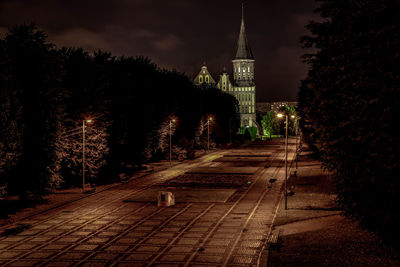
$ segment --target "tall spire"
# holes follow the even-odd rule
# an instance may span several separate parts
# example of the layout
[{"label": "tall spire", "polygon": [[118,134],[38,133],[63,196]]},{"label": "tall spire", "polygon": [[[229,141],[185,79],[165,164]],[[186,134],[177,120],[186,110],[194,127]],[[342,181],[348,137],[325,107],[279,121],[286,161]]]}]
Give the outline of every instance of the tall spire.
[{"label": "tall spire", "polygon": [[244,2],[242,2],[242,21],[244,21]]},{"label": "tall spire", "polygon": [[237,45],[237,50],[236,54],[235,59],[254,59],[253,55],[250,48],[248,44],[245,28],[244,17],[244,2],[242,2],[242,16],[240,32]]}]

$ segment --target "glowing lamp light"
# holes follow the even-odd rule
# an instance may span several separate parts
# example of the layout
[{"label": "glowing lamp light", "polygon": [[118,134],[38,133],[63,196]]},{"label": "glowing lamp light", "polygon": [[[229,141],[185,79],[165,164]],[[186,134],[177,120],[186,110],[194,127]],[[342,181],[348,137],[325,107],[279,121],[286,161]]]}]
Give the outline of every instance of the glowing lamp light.
[{"label": "glowing lamp light", "polygon": [[93,120],[89,119],[85,121],[88,123],[91,123],[92,121]]},{"label": "glowing lamp light", "polygon": [[294,119],[295,117],[295,115],[291,115],[291,118]]},{"label": "glowing lamp light", "polygon": [[282,113],[278,113],[277,116],[279,118],[283,118],[284,115]]}]

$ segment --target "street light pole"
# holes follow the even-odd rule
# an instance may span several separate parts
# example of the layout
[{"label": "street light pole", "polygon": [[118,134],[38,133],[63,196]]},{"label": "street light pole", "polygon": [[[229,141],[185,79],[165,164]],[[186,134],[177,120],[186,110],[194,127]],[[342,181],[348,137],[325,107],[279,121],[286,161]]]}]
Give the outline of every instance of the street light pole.
[{"label": "street light pole", "polygon": [[169,154],[170,154],[169,156],[170,166],[172,165],[171,160],[172,162],[172,121],[170,120],[169,126],[170,126],[169,128],[170,132],[169,130],[170,135],[169,138],[170,136],[169,140],[170,142],[169,141],[170,145],[169,143],[170,152]]},{"label": "street light pole", "polygon": [[284,191],[285,199],[285,210],[287,210],[287,187],[288,169],[288,164],[287,160],[288,156],[288,114],[286,114],[278,113],[277,116],[279,118],[283,118],[281,117],[285,116],[285,178],[284,187],[285,193]]},{"label": "street light pole", "polygon": [[210,121],[212,121],[212,117],[210,117],[209,119],[208,117],[208,121],[207,134],[207,152],[209,152],[209,142],[210,128]]},{"label": "street light pole", "polygon": [[209,150],[209,129],[210,121],[208,120],[207,135],[207,153]]},{"label": "street light pole", "polygon": [[285,210],[287,210],[287,186],[288,168],[287,160],[288,154],[288,116],[286,113],[285,118],[286,123],[285,128]]},{"label": "street light pole", "polygon": [[82,143],[82,190],[84,193],[85,187],[85,120],[83,120],[82,123],[82,130],[83,134]]},{"label": "street light pole", "polygon": [[293,176],[297,176],[298,162],[298,155],[299,151],[298,144],[299,143],[298,140],[298,118],[296,115],[296,156],[295,154],[296,158],[296,168],[295,175]]},{"label": "street light pole", "polygon": [[172,123],[175,122],[175,119],[171,119],[173,120],[170,120],[169,127],[169,142],[170,154],[169,152],[170,156],[169,154],[170,167],[172,164]]},{"label": "street light pole", "polygon": [[[85,153],[85,148],[86,142],[85,138],[85,120],[83,120],[82,123],[82,191],[86,190],[85,189],[85,166],[86,162]],[[86,121],[87,123],[91,123],[93,121],[89,119],[87,120]]]},{"label": "street light pole", "polygon": [[232,139],[231,128],[231,122],[232,118],[230,118],[229,121],[229,139],[230,143],[232,143]]}]

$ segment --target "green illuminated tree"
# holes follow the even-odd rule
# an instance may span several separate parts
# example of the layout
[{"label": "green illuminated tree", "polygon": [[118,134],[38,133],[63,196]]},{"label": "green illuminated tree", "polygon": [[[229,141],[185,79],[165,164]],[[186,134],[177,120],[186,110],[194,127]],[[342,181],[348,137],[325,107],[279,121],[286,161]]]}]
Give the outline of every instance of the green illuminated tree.
[{"label": "green illuminated tree", "polygon": [[278,131],[279,124],[278,124],[276,116],[277,115],[276,112],[272,111],[270,111],[262,117],[261,123],[263,130],[263,135],[268,137],[271,138],[274,133],[275,135]]}]

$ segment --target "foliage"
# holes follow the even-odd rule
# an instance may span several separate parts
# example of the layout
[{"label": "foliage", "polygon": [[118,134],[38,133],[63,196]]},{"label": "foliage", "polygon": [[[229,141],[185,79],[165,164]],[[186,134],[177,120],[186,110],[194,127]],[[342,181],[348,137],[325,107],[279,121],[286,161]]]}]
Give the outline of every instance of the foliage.
[{"label": "foliage", "polygon": [[272,111],[267,112],[262,118],[261,122],[263,133],[264,136],[268,136],[270,139],[274,133],[275,134],[279,132],[279,123],[276,116],[277,116],[277,113],[271,110]]},{"label": "foliage", "polygon": [[13,178],[8,180],[8,189],[12,192],[19,194],[22,199],[30,195],[41,195],[46,193],[54,162],[54,142],[57,130],[57,122],[62,116],[60,102],[63,98],[63,91],[60,82],[63,76],[61,65],[61,59],[57,50],[50,44],[46,42],[46,35],[36,29],[34,25],[23,25],[11,29],[2,42],[2,52],[0,61],[6,62],[7,66],[1,65],[5,69],[6,77],[2,76],[1,90],[6,96],[6,103],[2,102],[2,108],[7,108],[6,115],[2,119],[2,125],[7,124],[7,120],[13,122],[4,133],[6,140],[12,140],[10,145],[16,149],[15,161],[9,174]]},{"label": "foliage", "polygon": [[106,183],[118,178],[122,172],[126,171],[123,166],[132,165],[138,166],[148,160],[169,158],[169,130],[165,123],[173,114],[177,120],[172,133],[172,152],[175,159],[193,158],[195,146],[205,148],[204,119],[211,115],[214,119],[210,127],[210,142],[211,148],[217,144],[229,142],[231,132],[233,140],[239,124],[238,103],[234,97],[215,88],[198,88],[182,73],[160,69],[147,57],[116,57],[109,53],[100,50],[90,54],[79,48],[66,48],[56,49],[53,44],[46,42],[47,36],[33,25],[23,25],[13,28],[0,43],[0,187],[6,183],[11,193],[17,193],[23,198],[32,194],[40,196],[46,194],[48,190],[58,186],[80,185],[82,170],[81,122],[89,116],[93,117],[94,124],[87,127],[87,175],[89,182]]},{"label": "foliage", "polygon": [[249,133],[251,141],[252,141],[256,140],[258,128],[254,126],[253,127],[249,127],[245,130]]},{"label": "foliage", "polygon": [[[82,186],[82,173],[83,137],[82,122],[80,120],[74,124],[74,129],[68,130],[58,135],[55,145],[56,147],[56,163],[52,178],[50,182],[52,187],[64,186],[62,187],[78,186]],[[88,116],[86,117],[94,118],[91,124],[85,124],[85,183],[97,184],[96,180],[101,169],[106,163],[105,159],[108,153],[108,133],[107,128],[110,123],[102,121],[100,115],[98,116]],[[64,124],[60,129],[68,129]]]},{"label": "foliage", "polygon": [[209,116],[203,116],[199,122],[199,125],[196,132],[195,143],[195,147],[198,149],[208,150],[207,149],[209,145],[210,150],[211,148],[215,148],[216,144],[213,137],[214,136],[213,132],[213,128],[215,128],[215,124],[213,120],[209,121],[207,120],[211,117]]},{"label": "foliage", "polygon": [[[158,130],[153,132],[153,135],[148,138],[152,139],[147,142],[147,146],[145,150],[145,155],[147,160],[158,160],[162,158],[167,158],[169,154],[170,148],[170,136],[172,144],[172,138],[176,131],[176,122],[172,122],[172,118],[170,118],[163,122],[160,126]],[[175,147],[177,146],[172,146],[171,151]]]},{"label": "foliage", "polygon": [[397,22],[400,11],[400,1],[348,0],[332,1],[324,0],[318,10],[323,20],[319,22],[312,22],[307,27],[313,35],[302,38],[304,47],[315,51],[304,56],[305,60],[311,67],[307,77],[302,83],[299,94],[299,107],[302,120],[302,130],[313,147],[318,150],[322,161],[327,168],[334,171],[337,182],[338,202],[346,215],[360,221],[361,225],[372,231],[378,232],[385,239],[398,244],[400,219],[399,181],[398,176],[400,165],[400,127],[396,118],[400,108],[399,86],[400,82],[400,56],[398,48],[400,44],[400,27]]}]

